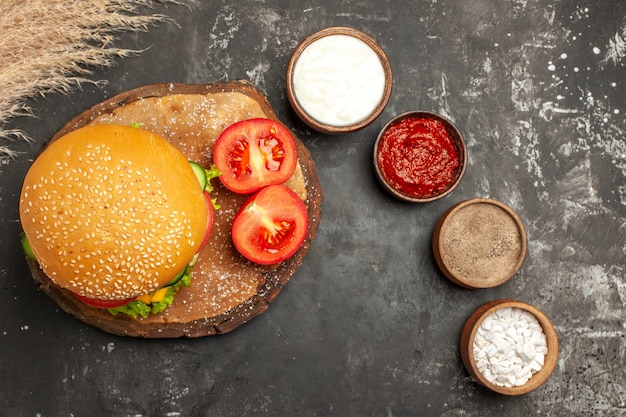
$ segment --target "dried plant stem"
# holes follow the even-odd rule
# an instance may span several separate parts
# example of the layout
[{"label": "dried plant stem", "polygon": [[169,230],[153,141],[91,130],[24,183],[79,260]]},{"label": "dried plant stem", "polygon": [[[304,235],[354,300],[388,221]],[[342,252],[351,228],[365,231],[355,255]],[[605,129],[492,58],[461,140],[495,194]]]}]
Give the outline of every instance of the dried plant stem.
[{"label": "dried plant stem", "polygon": [[[146,31],[151,24],[168,19],[165,15],[156,14],[142,15],[141,11],[153,6],[154,0],[0,0],[0,99],[0,163],[15,156],[10,146],[12,140],[29,140],[25,132],[6,128],[7,123],[15,117],[31,114],[27,102],[29,98],[53,92],[67,93],[84,82],[90,82],[86,77],[93,68],[111,66],[116,58],[139,52],[113,46],[117,33],[124,31]],[[178,3],[174,0],[161,0],[160,3]]]}]

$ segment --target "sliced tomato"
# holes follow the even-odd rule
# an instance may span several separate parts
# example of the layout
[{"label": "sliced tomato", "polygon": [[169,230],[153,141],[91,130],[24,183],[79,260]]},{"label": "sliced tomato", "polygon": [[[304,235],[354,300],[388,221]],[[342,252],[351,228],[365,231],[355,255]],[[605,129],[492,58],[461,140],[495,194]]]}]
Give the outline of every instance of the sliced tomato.
[{"label": "sliced tomato", "polygon": [[207,221],[205,233],[202,241],[199,247],[198,252],[202,250],[207,244],[209,240],[213,225],[214,221],[214,209],[210,194],[206,191],[204,191],[204,195],[207,208]]},{"label": "sliced tomato", "polygon": [[114,308],[123,306],[127,304],[135,298],[126,299],[122,300],[105,300],[95,299],[79,295],[80,294],[73,293],[76,298],[89,305],[93,307],[100,308]]},{"label": "sliced tomato", "polygon": [[241,194],[249,194],[257,191],[263,187],[283,183],[293,174],[297,163],[297,152],[294,138],[286,127],[275,120],[260,118],[253,118],[234,123],[225,129],[217,139],[213,151],[213,164],[223,173],[219,178],[223,185],[231,191]]},{"label": "sliced tomato", "polygon": [[266,265],[279,263],[291,257],[300,247],[307,236],[309,221],[307,209],[304,203],[296,193],[284,185],[273,185],[264,188],[254,195],[240,208],[232,223],[232,236],[235,247],[244,257],[253,262]]}]

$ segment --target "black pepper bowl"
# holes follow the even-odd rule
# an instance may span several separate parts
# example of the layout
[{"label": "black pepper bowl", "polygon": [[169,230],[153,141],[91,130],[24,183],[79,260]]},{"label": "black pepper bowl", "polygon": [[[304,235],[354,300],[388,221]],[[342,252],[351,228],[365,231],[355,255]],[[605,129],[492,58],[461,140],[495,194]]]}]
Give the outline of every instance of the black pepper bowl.
[{"label": "black pepper bowl", "polygon": [[489,198],[473,198],[455,204],[440,217],[433,232],[432,247],[435,260],[440,269],[449,280],[456,284],[469,289],[480,289],[491,288],[505,284],[520,270],[527,253],[527,233],[521,218],[511,207],[500,201]]},{"label": "black pepper bowl", "polygon": [[[460,182],[464,174],[467,163],[467,154],[465,142],[463,136],[458,128],[447,118],[439,114],[428,111],[411,111],[399,115],[390,120],[382,129],[377,138],[374,147],[373,158],[375,173],[383,187],[392,195],[401,200],[409,202],[422,203],[429,202],[443,198],[453,192]],[[401,122],[410,118],[419,119],[425,119],[440,122],[449,138],[452,142],[456,151],[458,166],[454,169],[452,177],[446,182],[444,186],[434,191],[423,194],[407,192],[393,182],[385,172],[384,166],[385,155],[379,155],[383,141],[387,133]],[[431,155],[436,159],[437,155]]]}]

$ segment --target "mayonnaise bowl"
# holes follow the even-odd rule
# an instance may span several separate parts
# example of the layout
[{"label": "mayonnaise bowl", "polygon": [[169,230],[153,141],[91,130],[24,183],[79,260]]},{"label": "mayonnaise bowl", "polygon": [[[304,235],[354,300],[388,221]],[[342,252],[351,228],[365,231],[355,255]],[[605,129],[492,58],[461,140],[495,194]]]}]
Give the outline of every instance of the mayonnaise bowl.
[{"label": "mayonnaise bowl", "polygon": [[390,63],[382,47],[370,36],[359,30],[347,27],[330,27],[314,33],[303,40],[293,52],[287,68],[287,95],[291,106],[304,123],[313,129],[326,134],[335,134],[351,132],[364,128],[380,115],[389,101],[393,83]]}]

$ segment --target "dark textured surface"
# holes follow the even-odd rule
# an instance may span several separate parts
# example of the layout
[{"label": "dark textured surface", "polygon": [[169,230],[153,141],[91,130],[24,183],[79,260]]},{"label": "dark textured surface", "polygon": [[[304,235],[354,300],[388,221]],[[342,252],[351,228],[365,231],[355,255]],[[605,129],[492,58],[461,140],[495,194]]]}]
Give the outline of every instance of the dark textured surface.
[{"label": "dark textured surface", "polygon": [[[260,2],[190,1],[188,6],[157,8],[177,21],[151,28],[149,32],[122,36],[118,44],[134,48],[152,47],[139,56],[119,60],[115,69],[96,72],[92,79],[109,81],[103,88],[89,85],[66,96],[53,95],[33,101],[35,116],[14,121],[10,126],[23,128],[35,141],[14,144],[24,154],[0,167],[1,251],[0,262],[0,415],[41,416],[94,415],[94,409],[115,416],[243,416],[250,415],[417,416],[552,415],[626,416],[626,219],[626,68],[626,2],[521,0],[308,2],[302,5],[280,0]],[[301,268],[266,313],[228,335],[190,340],[141,340],[115,337],[86,325],[59,310],[33,283],[19,247],[18,196],[23,176],[44,142],[71,117],[116,93],[154,82],[215,82],[246,78],[266,92],[279,117],[299,135],[314,157],[324,192],[323,220],[313,246]],[[290,54],[298,42],[313,31],[332,25],[353,26],[370,34],[385,48],[394,71],[394,88],[388,108],[369,128],[354,134],[330,138],[311,131],[292,115],[285,94],[285,70]],[[485,391],[470,379],[460,360],[458,341],[463,323],[477,307],[496,298],[515,298],[538,307],[553,321],[562,345],[556,370],[546,384],[524,397],[505,397]],[[466,137],[469,163],[464,179],[452,195],[440,201],[419,206],[400,203],[385,194],[372,173],[371,152],[378,129],[394,115],[412,109],[434,110],[454,120]],[[492,197],[507,203],[520,215],[528,231],[528,256],[519,273],[509,283],[494,289],[473,291],[454,286],[438,271],[429,245],[436,220],[451,204],[473,197]]]}]

